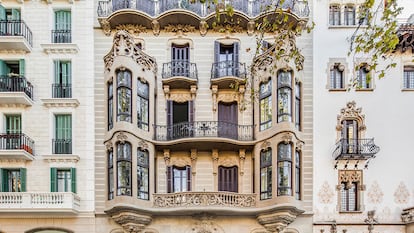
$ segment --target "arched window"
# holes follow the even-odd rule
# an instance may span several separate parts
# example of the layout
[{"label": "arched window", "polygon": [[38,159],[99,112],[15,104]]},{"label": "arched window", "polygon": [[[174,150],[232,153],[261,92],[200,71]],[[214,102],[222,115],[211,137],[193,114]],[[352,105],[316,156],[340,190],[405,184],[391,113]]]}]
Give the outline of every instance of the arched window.
[{"label": "arched window", "polygon": [[131,186],[132,184],[131,179],[132,181],[131,166],[132,162],[131,157],[131,144],[127,142],[123,144],[118,142],[117,146],[117,195],[124,195],[131,196],[132,194],[131,190],[132,192]]},{"label": "arched window", "polygon": [[277,88],[278,96],[278,104],[277,108],[278,118],[278,122],[280,122],[291,121],[292,115],[291,108],[292,102],[291,98],[292,92],[292,79],[291,72],[282,71],[278,73],[278,90]]},{"label": "arched window", "polygon": [[122,71],[118,71],[117,74],[117,121],[124,121],[131,122],[131,72],[126,70]]},{"label": "arched window", "polygon": [[107,108],[108,114],[108,130],[112,129],[113,127],[113,85],[114,84],[110,83],[108,85],[108,110]]},{"label": "arched window", "polygon": [[329,10],[329,25],[340,25],[341,23],[341,15],[340,6],[338,5],[330,5]]},{"label": "arched window", "polygon": [[295,153],[295,198],[298,200],[302,199],[301,198],[301,155],[300,151],[296,150]]},{"label": "arched window", "polygon": [[147,150],[143,150],[139,149],[137,151],[137,178],[138,198],[141,199],[148,200],[149,198],[149,154]]},{"label": "arched window", "polygon": [[141,80],[139,79],[138,78],[137,87],[137,120],[138,128],[148,131],[149,129],[149,85]]},{"label": "arched window", "polygon": [[260,97],[259,95],[260,101],[260,131],[270,128],[272,124],[272,94],[271,96],[272,90],[272,80],[267,81],[267,82],[260,84]]},{"label": "arched window", "polygon": [[355,25],[355,7],[352,5],[346,5],[344,9],[344,21],[345,25]]},{"label": "arched window", "polygon": [[301,130],[301,94],[302,96],[301,90],[301,86],[302,86],[300,82],[296,82],[295,87],[295,125],[298,130]]},{"label": "arched window", "polygon": [[114,197],[114,178],[113,173],[114,175],[113,166],[113,151],[108,151],[107,159],[108,177],[108,200],[112,200]]},{"label": "arched window", "polygon": [[331,67],[330,72],[330,89],[343,89],[344,87],[344,74],[343,76],[344,69],[344,65],[339,64],[341,63],[336,63]]},{"label": "arched window", "polygon": [[272,149],[270,148],[265,149],[267,150],[262,150],[260,153],[260,198],[261,200],[268,199],[272,198]]},{"label": "arched window", "polygon": [[278,175],[277,173],[278,179],[278,196],[288,195],[292,195],[292,177],[291,179],[292,173],[292,144],[288,143],[290,144],[279,143],[278,146]]}]

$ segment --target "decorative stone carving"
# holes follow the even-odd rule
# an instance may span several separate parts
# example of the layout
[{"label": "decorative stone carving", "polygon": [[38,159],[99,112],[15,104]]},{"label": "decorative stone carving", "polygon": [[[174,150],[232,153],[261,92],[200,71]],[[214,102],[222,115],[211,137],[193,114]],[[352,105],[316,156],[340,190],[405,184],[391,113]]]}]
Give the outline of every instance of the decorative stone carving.
[{"label": "decorative stone carving", "polygon": [[405,209],[404,209],[401,214],[401,220],[405,223],[413,223],[414,221],[414,207],[409,208]]},{"label": "decorative stone carving", "polygon": [[282,141],[286,144],[291,143],[293,138],[293,135],[290,133],[284,133],[281,137]]},{"label": "decorative stone carving", "polygon": [[157,20],[153,20],[152,23],[153,34],[156,36],[158,36],[160,32],[160,25],[158,21]]},{"label": "decorative stone carving", "polygon": [[271,143],[268,141],[264,141],[261,146],[262,151],[263,150],[268,150],[266,149],[271,148]]},{"label": "decorative stone carving", "polygon": [[279,233],[283,231],[287,226],[295,220],[297,216],[304,212],[305,211],[297,209],[294,207],[288,208],[290,209],[277,210],[272,213],[260,214],[257,218],[258,222],[265,227],[266,230],[270,232],[274,232]]},{"label": "decorative stone carving", "polygon": [[206,23],[203,19],[202,22],[201,20],[199,26],[200,34],[201,36],[205,36],[207,33],[208,26],[207,21]]},{"label": "decorative stone carving", "polygon": [[409,200],[410,196],[410,194],[406,186],[403,182],[401,182],[394,193],[394,198],[395,203],[400,204],[407,204]]},{"label": "decorative stone carving", "polygon": [[368,232],[371,233],[374,229],[374,225],[379,223],[378,222],[377,219],[373,216],[375,216],[375,210],[370,210],[372,211],[368,211],[367,216],[367,217],[364,221],[367,225],[368,223]]},{"label": "decorative stone carving", "polygon": [[296,144],[296,150],[300,152],[300,150],[301,152],[304,144],[302,141],[301,141],[297,141]]},{"label": "decorative stone carving", "polygon": [[109,141],[105,143],[106,149],[108,151],[113,151],[113,143],[110,141]]},{"label": "decorative stone carving", "polygon": [[[362,177],[362,171],[360,170],[340,170],[338,176],[339,181],[338,182],[339,184],[342,183],[343,182],[347,183],[347,187],[351,187],[354,182],[358,183],[358,190],[364,190],[363,182]],[[336,188],[339,190],[340,189],[340,185]]]},{"label": "decorative stone carving", "polygon": [[132,37],[128,32],[121,30],[116,33],[114,37],[113,44],[111,51],[104,57],[105,68],[109,71],[113,63],[113,61],[116,56],[128,56],[132,58],[137,64],[143,67],[143,69],[150,70],[155,74],[157,73],[157,64],[154,58],[146,54],[140,49],[136,46]]},{"label": "decorative stone carving", "polygon": [[126,143],[125,142],[128,138],[128,136],[123,132],[119,132],[116,137],[117,137],[117,141],[118,141],[122,144]]},{"label": "decorative stone carving", "polygon": [[224,33],[242,33],[244,28],[239,25],[224,24],[217,24],[211,29],[215,32]]},{"label": "decorative stone carving", "polygon": [[370,187],[367,194],[368,196],[368,200],[369,202],[374,204],[378,204],[382,203],[383,197],[384,195],[377,181],[374,181]]},{"label": "decorative stone carving", "polygon": [[123,30],[126,31],[131,34],[133,34],[137,36],[141,33],[143,33],[147,31],[147,28],[145,26],[138,24],[120,24],[122,25],[118,25],[114,28],[118,31],[119,31]]},{"label": "decorative stone carving", "polygon": [[256,25],[255,21],[252,20],[248,22],[247,25],[247,34],[250,36],[252,36],[254,33]]},{"label": "decorative stone carving", "polygon": [[233,102],[238,100],[237,95],[237,94],[233,92],[229,92],[225,93],[219,92],[217,99],[217,102],[224,102],[228,103]]},{"label": "decorative stone carving", "polygon": [[212,85],[211,87],[212,91],[213,103],[213,112],[216,112],[218,103],[217,97],[218,93],[218,85]]},{"label": "decorative stone carving", "polygon": [[327,204],[331,204],[333,201],[334,192],[333,192],[331,187],[330,186],[326,180],[321,187],[318,193],[318,195],[320,203]]},{"label": "decorative stone carving", "polygon": [[238,164],[238,162],[236,158],[232,156],[228,156],[224,158],[220,158],[219,161],[219,165],[227,167],[237,166]]},{"label": "decorative stone carving", "polygon": [[99,18],[98,20],[101,26],[103,31],[106,36],[110,36],[111,34],[111,28],[110,24],[108,20],[104,18]]},{"label": "decorative stone carving", "polygon": [[357,120],[359,128],[358,127],[358,132],[365,131],[366,127],[365,126],[365,115],[361,114],[362,110],[361,108],[357,108],[356,106],[356,102],[355,101],[351,101],[346,104],[346,107],[341,109],[340,113],[337,117],[337,124],[336,128],[338,132],[342,130],[342,124],[343,120],[347,120],[349,119],[353,120]]},{"label": "decorative stone carving", "polygon": [[218,164],[219,156],[218,151],[217,149],[213,149],[212,151],[213,167],[213,175],[217,175],[218,169]]},{"label": "decorative stone carving", "polygon": [[240,149],[239,152],[240,168],[240,175],[243,176],[244,174],[244,167],[246,155],[245,153],[245,149]]},{"label": "decorative stone carving", "polygon": [[164,151],[163,155],[166,166],[169,166],[170,164],[170,150],[168,149],[164,149]]},{"label": "decorative stone carving", "polygon": [[191,165],[192,169],[191,169],[193,176],[196,175],[196,170],[197,154],[197,150],[195,149],[191,149],[190,156],[191,161]]},{"label": "decorative stone carving", "polygon": [[169,96],[169,100],[173,100],[174,102],[183,103],[189,101],[193,99],[191,95],[191,93],[187,92],[180,93],[172,92]]},{"label": "decorative stone carving", "polygon": [[191,25],[173,24],[169,24],[165,26],[164,29],[167,32],[171,32],[184,33],[193,32],[195,31],[195,27]]},{"label": "decorative stone carving", "polygon": [[116,213],[112,213],[109,210],[109,214],[116,223],[122,226],[125,232],[134,233],[138,233],[142,231],[152,220],[151,216],[145,215],[140,214],[129,211],[120,211]]},{"label": "decorative stone carving", "polygon": [[148,143],[146,141],[142,140],[138,142],[138,148],[140,148],[142,150],[148,150]]},{"label": "decorative stone carving", "polygon": [[[175,165],[179,167],[184,167],[188,165],[192,165],[192,162],[190,158],[188,157],[184,158],[186,157],[177,157],[173,156],[175,157],[171,157],[170,161],[170,165]],[[196,168],[192,169],[193,170]]]},{"label": "decorative stone carving", "polygon": [[224,230],[213,221],[214,220],[214,216],[209,215],[205,214],[200,214],[202,215],[197,215],[193,217],[196,221],[191,227],[191,231],[187,233],[224,233]]}]

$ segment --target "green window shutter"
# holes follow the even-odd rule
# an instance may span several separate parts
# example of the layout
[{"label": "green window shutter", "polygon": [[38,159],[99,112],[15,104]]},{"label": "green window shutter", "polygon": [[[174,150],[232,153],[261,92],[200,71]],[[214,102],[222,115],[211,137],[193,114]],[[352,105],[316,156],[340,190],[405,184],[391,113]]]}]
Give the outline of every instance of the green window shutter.
[{"label": "green window shutter", "polygon": [[12,20],[20,20],[20,10],[18,9],[11,9],[12,15]]},{"label": "green window shutter", "polygon": [[26,168],[20,168],[20,172],[21,186],[21,192],[26,192]]},{"label": "green window shutter", "polygon": [[10,116],[6,116],[6,133],[11,134],[17,134],[21,133],[21,116],[19,115],[8,115]]},{"label": "green window shutter", "polygon": [[1,4],[0,7],[0,20],[6,20],[6,10]]},{"label": "green window shutter", "polygon": [[76,168],[71,168],[71,190],[73,193],[77,193],[76,184]]},{"label": "green window shutter", "polygon": [[62,76],[62,84],[71,84],[71,62],[61,62]]},{"label": "green window shutter", "polygon": [[8,172],[4,169],[0,168],[0,180],[1,178],[0,192],[6,192],[7,188],[5,188],[7,184],[7,179],[5,179],[5,174]]},{"label": "green window shutter", "polygon": [[72,12],[63,10],[61,11],[56,11],[55,14],[55,30],[71,30],[71,13]]},{"label": "green window shutter", "polygon": [[9,68],[5,62],[4,60],[0,60],[0,75],[6,75],[10,73],[10,69]]},{"label": "green window shutter", "polygon": [[51,192],[57,192],[57,168],[50,168],[50,186],[51,184],[50,188]]},{"label": "green window shutter", "polygon": [[19,75],[21,76],[25,76],[25,61],[24,59],[20,59],[19,62]]},{"label": "green window shutter", "polygon": [[72,137],[72,133],[71,135],[72,130],[71,125],[72,127],[71,115],[57,115],[55,116],[56,120],[56,139],[71,139]]},{"label": "green window shutter", "polygon": [[55,84],[59,84],[61,83],[60,79],[61,81],[60,76],[60,61],[54,61],[54,65],[55,69],[54,67],[55,75]]}]

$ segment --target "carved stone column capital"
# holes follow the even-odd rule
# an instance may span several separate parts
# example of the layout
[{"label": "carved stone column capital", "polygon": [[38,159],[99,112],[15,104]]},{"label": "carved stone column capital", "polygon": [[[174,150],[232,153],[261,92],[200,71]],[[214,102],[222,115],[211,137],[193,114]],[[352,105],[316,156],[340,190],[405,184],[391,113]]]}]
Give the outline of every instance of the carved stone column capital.
[{"label": "carved stone column capital", "polygon": [[166,166],[169,166],[170,164],[170,150],[168,149],[164,149],[164,154],[163,152],[164,158],[164,159]]}]

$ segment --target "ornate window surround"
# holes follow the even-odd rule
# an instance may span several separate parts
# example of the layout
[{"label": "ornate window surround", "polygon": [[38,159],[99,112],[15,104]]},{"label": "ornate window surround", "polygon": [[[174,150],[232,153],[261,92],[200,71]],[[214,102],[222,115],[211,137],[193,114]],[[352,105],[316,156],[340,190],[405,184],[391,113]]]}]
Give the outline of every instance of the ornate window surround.
[{"label": "ornate window surround", "polygon": [[[361,170],[338,170],[338,184],[336,187],[338,194],[337,210],[341,213],[357,212],[361,212],[364,211],[363,198],[363,193],[362,193],[366,188],[363,182],[363,171]],[[356,198],[357,206],[357,210],[355,211],[345,211],[341,210],[341,185],[344,181],[348,184],[356,182],[357,184]]]},{"label": "ornate window surround", "polygon": [[336,127],[337,133],[337,140],[339,141],[341,138],[341,133],[343,126],[343,121],[346,120],[356,120],[358,125],[358,137],[360,138],[364,138],[366,129],[365,122],[365,115],[361,114],[362,110],[362,108],[357,108],[356,105],[356,101],[352,101],[347,103],[345,107],[341,109],[340,114],[337,115],[337,123]]},{"label": "ornate window surround", "polygon": [[[353,82],[355,86],[355,91],[373,91],[375,87],[375,84],[374,73],[370,68],[369,62],[360,62],[358,66],[359,68],[359,69],[354,71],[354,78]],[[365,69],[367,78],[367,82],[368,80],[368,76],[370,76],[368,86],[367,88],[363,87],[360,87],[359,81],[360,81],[359,77],[361,70],[361,69]]]},{"label": "ornate window surround", "polygon": [[[328,64],[326,72],[327,76],[327,82],[326,89],[328,89],[330,91],[346,91],[348,82],[347,83],[348,77],[350,72],[348,68],[348,65],[345,58],[330,58]],[[343,69],[342,73],[343,77],[343,88],[332,88],[331,79],[331,69],[332,69],[336,66],[337,66],[341,69]]]}]

